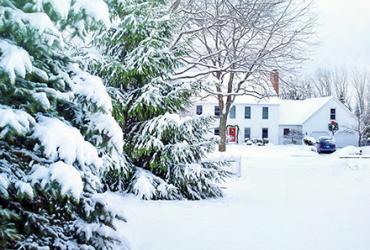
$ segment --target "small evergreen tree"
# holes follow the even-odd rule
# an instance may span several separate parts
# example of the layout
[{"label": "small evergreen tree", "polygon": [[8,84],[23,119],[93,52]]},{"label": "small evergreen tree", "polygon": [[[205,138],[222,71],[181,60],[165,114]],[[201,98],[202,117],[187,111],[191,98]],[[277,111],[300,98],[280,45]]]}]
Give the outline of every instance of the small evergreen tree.
[{"label": "small evergreen tree", "polygon": [[124,149],[132,166],[129,172],[125,174],[124,188],[145,199],[177,199],[181,198],[198,199],[222,196],[220,183],[228,173],[224,169],[225,162],[214,162],[207,160],[207,154],[213,151],[217,143],[215,139],[209,136],[209,128],[213,119],[201,116],[180,118],[179,114],[187,108],[193,90],[191,84],[170,80],[172,74],[181,66],[178,59],[184,52],[181,47],[171,48],[177,21],[174,15],[170,13],[167,2],[163,0],[127,0],[123,1],[112,1],[112,10],[116,16],[116,21],[108,33],[101,34],[95,41],[105,59],[93,63],[92,70],[96,72],[110,84],[110,92],[115,101],[114,110],[114,116],[119,121],[124,133]]},{"label": "small evergreen tree", "polygon": [[109,25],[108,6],[101,0],[1,0],[0,5],[0,244],[1,249],[111,249],[115,248],[126,249],[126,243],[114,230],[112,222],[117,216],[110,210],[98,193],[101,189],[100,177],[102,173],[116,166],[122,166],[122,131],[111,115],[112,103],[100,78],[91,75],[81,70],[68,48],[70,40],[65,38],[85,34],[90,29],[97,29],[104,24]]}]

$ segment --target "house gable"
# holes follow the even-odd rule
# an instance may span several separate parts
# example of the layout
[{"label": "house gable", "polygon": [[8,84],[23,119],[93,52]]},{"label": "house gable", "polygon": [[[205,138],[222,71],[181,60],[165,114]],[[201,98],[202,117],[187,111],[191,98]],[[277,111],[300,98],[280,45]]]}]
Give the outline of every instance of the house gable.
[{"label": "house gable", "polygon": [[320,98],[314,98],[303,100],[281,100],[280,110],[280,114],[279,125],[300,125],[304,124],[307,120],[323,107],[326,103],[330,101],[333,97],[322,97]]},{"label": "house gable", "polygon": [[318,104],[320,105],[315,106],[315,108],[309,116],[307,116],[305,120],[302,121],[302,125],[303,124],[306,122],[318,112],[334,99],[337,99],[331,96],[327,98],[324,102],[320,103]]},{"label": "house gable", "polygon": [[340,127],[349,129],[356,126],[357,117],[342,103],[338,99],[333,97],[319,109],[303,122],[304,127],[309,127],[314,130],[315,123],[324,123],[323,129],[327,130],[328,123],[332,120],[330,117],[330,109],[335,107],[336,111],[336,120],[340,122]]},{"label": "house gable", "polygon": [[343,147],[349,145],[357,145],[358,139],[358,135],[355,129],[357,124],[357,120],[355,116],[348,110],[348,108],[335,98],[333,98],[328,102],[313,115],[308,119],[307,119],[303,125],[303,133],[306,135],[317,138],[323,135],[327,135],[332,136],[332,133],[329,131],[328,126],[332,119],[331,114],[331,109],[335,109],[335,119],[339,125],[339,129],[334,135],[336,142],[337,147]]}]

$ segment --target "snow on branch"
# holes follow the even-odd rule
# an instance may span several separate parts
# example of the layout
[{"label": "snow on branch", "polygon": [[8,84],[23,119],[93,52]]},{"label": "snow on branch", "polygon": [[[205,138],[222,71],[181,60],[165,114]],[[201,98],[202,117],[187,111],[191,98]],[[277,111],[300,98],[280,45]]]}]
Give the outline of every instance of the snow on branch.
[{"label": "snow on branch", "polygon": [[150,200],[151,198],[155,196],[156,189],[153,185],[153,174],[147,171],[143,170],[137,170],[134,177],[133,188],[134,193],[139,197],[141,198]]},{"label": "snow on branch", "polygon": [[69,0],[38,0],[36,4],[36,9],[40,11],[42,11],[43,10],[42,5],[44,5],[49,4],[54,11],[63,19],[67,19],[70,9],[71,1]]},{"label": "snow on branch", "polygon": [[81,176],[79,172],[76,168],[61,161],[58,162],[51,164],[48,168],[44,166],[40,165],[34,165],[32,170],[32,174],[28,177],[30,178],[32,184],[39,183],[43,189],[52,181],[56,182],[60,185],[61,189],[61,195],[67,195],[69,194],[77,200],[79,199],[83,191],[83,184]]},{"label": "snow on branch", "polygon": [[32,72],[32,64],[30,56],[27,51],[22,48],[15,45],[6,40],[0,40],[0,72],[3,71],[7,73],[11,82],[13,83],[15,82],[16,74],[23,78],[26,76],[26,73]]},{"label": "snow on branch", "polygon": [[110,146],[115,148],[119,153],[123,153],[123,134],[122,130],[118,124],[110,114],[104,114],[99,112],[93,114],[89,116],[89,120],[91,121],[89,124],[89,131],[92,131],[96,130],[100,133],[96,136],[97,143],[98,145],[102,143],[103,143],[102,138],[100,134],[104,134],[108,137],[109,137],[109,142]]},{"label": "snow on branch", "polygon": [[174,185],[166,183],[163,179],[146,170],[137,168],[130,187],[135,195],[143,199],[149,200],[155,197],[165,198],[166,199],[170,198],[179,197],[178,190]]},{"label": "snow on branch", "polygon": [[89,101],[95,104],[99,108],[108,113],[112,112],[112,102],[101,79],[101,78],[92,75],[79,69],[79,68],[73,65],[73,71],[77,74],[71,78],[76,84],[72,86],[74,92],[78,95],[83,96]]},{"label": "snow on branch", "polygon": [[181,117],[177,114],[173,114],[167,113],[157,117],[145,123],[137,125],[142,127],[142,134],[136,135],[137,141],[135,146],[138,148],[148,148],[152,147],[162,149],[164,145],[163,146],[162,140],[163,134],[171,128],[178,130],[177,129],[181,122]]},{"label": "snow on branch", "polygon": [[85,12],[88,16],[92,18],[96,21],[99,22],[99,21],[103,23],[107,28],[110,27],[111,24],[109,16],[109,10],[107,4],[102,0],[76,0],[73,6],[71,7],[77,12]]},{"label": "snow on branch", "polygon": [[[96,248],[101,249],[115,249],[128,250],[130,249],[128,241],[119,233],[112,228],[100,223],[93,222],[89,223],[81,219],[78,219],[73,223],[77,233],[81,235],[81,238],[85,238],[86,240],[90,240],[97,236],[111,239],[112,243],[107,247],[106,243],[102,242],[98,242],[101,244]],[[90,249],[88,246],[82,249]]]},{"label": "snow on branch", "polygon": [[19,181],[15,182],[15,187],[17,190],[17,194],[20,195],[24,195],[32,199],[33,199],[34,195],[33,189],[31,185],[29,183],[22,181]]},{"label": "snow on branch", "polygon": [[57,41],[61,44],[63,40],[61,34],[49,17],[46,13],[41,12],[33,13],[24,12],[19,9],[15,9],[7,7],[2,7],[0,10],[0,20],[8,23],[17,25],[20,30],[24,29],[25,30],[30,30],[36,34],[44,36],[43,37],[49,45]]},{"label": "snow on branch", "polygon": [[35,122],[34,118],[24,111],[20,110],[16,110],[5,106],[0,105],[0,138],[3,138],[8,132],[13,131],[20,135],[24,135],[30,131],[31,126],[35,124]]},{"label": "snow on branch", "polygon": [[39,116],[38,122],[35,126],[33,134],[33,138],[38,139],[42,147],[46,157],[55,161],[62,160],[67,164],[72,165],[76,162],[80,164],[82,169],[86,165],[93,165],[99,168],[102,164],[102,161],[99,157],[96,149],[93,145],[86,141],[84,139],[79,130],[63,122],[56,118],[51,118],[43,116]]}]

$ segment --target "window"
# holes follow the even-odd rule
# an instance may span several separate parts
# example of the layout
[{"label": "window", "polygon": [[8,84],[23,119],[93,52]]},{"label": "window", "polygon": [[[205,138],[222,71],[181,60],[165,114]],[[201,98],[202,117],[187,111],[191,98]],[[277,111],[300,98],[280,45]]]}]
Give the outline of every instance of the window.
[{"label": "window", "polygon": [[249,128],[244,128],[244,139],[250,139],[251,137],[251,129]]},{"label": "window", "polygon": [[236,108],[237,107],[233,106],[232,107],[230,110],[230,114],[229,112],[230,119],[235,119],[236,117]]},{"label": "window", "polygon": [[246,106],[245,109],[245,119],[251,119],[251,107],[250,106]]},{"label": "window", "polygon": [[262,137],[263,139],[268,138],[268,128],[262,128]]},{"label": "window", "polygon": [[269,114],[269,110],[268,107],[263,107],[262,114],[262,119],[268,119]]},{"label": "window", "polygon": [[220,131],[219,128],[215,128],[214,131],[214,135],[220,135]]},{"label": "window", "polygon": [[215,106],[214,109],[214,115],[216,116],[220,116],[220,110],[219,106]]},{"label": "window", "polygon": [[196,108],[196,113],[197,115],[201,115],[203,111],[203,109],[202,105],[197,105]]},{"label": "window", "polygon": [[288,136],[290,133],[290,129],[288,128],[284,128],[283,133],[284,136]]},{"label": "window", "polygon": [[332,120],[336,120],[336,109],[330,109],[330,119]]}]

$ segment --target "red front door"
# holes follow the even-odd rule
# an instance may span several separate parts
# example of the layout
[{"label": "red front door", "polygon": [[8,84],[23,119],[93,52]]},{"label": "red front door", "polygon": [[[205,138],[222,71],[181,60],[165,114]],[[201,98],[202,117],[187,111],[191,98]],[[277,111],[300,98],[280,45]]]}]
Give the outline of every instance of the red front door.
[{"label": "red front door", "polygon": [[231,143],[236,143],[237,136],[236,131],[236,127],[229,127],[228,130],[228,134],[229,140],[227,140]]}]

